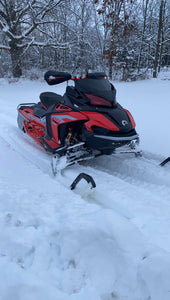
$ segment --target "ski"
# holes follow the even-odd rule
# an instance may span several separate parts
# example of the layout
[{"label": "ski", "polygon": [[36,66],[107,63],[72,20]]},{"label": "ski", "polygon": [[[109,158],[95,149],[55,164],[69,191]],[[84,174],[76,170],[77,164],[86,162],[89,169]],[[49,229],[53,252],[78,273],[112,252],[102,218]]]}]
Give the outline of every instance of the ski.
[{"label": "ski", "polygon": [[164,166],[166,164],[170,161],[170,157],[166,158],[165,160],[160,163],[160,166]]}]

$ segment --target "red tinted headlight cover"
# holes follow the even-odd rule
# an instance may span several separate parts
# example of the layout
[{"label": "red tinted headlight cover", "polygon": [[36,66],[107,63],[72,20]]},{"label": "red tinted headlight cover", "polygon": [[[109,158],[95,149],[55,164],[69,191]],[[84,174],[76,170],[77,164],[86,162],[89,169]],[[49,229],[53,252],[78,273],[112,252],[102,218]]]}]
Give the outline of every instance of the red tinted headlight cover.
[{"label": "red tinted headlight cover", "polygon": [[95,105],[111,107],[113,106],[111,102],[103,98],[93,94],[86,94],[85,92],[85,96],[89,99],[90,99],[90,103],[91,105]]}]

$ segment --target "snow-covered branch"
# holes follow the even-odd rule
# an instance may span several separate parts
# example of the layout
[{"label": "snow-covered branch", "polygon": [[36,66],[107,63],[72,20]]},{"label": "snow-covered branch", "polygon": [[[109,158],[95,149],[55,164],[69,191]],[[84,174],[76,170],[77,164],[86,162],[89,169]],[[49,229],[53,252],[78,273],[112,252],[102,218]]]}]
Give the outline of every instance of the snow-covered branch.
[{"label": "snow-covered branch", "polygon": [[64,49],[69,48],[71,44],[67,42],[68,43],[61,43],[53,42],[52,40],[46,41],[48,42],[43,42],[35,41],[35,40],[33,37],[29,43],[22,44],[18,46],[22,48],[29,46],[29,47],[32,46],[41,47],[43,48],[48,47],[52,47],[58,49]]},{"label": "snow-covered branch", "polygon": [[1,50],[5,50],[10,51],[10,47],[5,45],[1,45],[0,43],[0,48]]}]

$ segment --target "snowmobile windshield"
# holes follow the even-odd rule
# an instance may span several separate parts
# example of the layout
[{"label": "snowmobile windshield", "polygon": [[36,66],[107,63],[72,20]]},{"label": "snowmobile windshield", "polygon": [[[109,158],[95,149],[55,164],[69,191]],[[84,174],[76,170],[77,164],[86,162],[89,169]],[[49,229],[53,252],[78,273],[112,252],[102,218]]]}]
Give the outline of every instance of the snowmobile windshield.
[{"label": "snowmobile windshield", "polygon": [[111,106],[115,103],[116,90],[112,84],[107,80],[109,79],[100,79],[86,78],[84,79],[80,79],[75,82],[75,87],[78,91],[83,93],[86,97],[90,99],[90,104],[94,105]]}]

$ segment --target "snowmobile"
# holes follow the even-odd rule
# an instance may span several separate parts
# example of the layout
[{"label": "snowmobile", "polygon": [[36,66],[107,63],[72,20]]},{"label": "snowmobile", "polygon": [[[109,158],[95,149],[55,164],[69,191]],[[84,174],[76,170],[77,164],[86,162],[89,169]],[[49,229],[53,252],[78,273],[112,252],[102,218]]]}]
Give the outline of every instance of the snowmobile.
[{"label": "snowmobile", "polygon": [[[48,152],[52,154],[52,166],[54,174],[57,173],[58,168],[63,168],[74,163],[90,159],[100,155],[109,155],[117,153],[133,153],[136,155],[141,155],[141,151],[136,150],[139,143],[139,137],[135,129],[135,122],[130,112],[122,107],[116,100],[116,89],[109,81],[105,73],[101,72],[89,73],[84,77],[77,78],[66,72],[58,72],[54,70],[50,70],[45,73],[44,78],[49,85],[54,85],[67,81],[67,87],[64,95],[62,96],[53,92],[44,92],[40,94],[40,101],[37,103],[23,103],[18,106],[18,127],[33,139]],[[68,86],[68,80],[74,80],[74,86]]]}]

